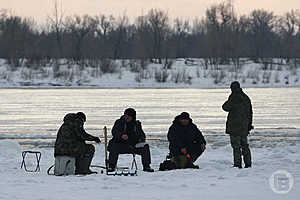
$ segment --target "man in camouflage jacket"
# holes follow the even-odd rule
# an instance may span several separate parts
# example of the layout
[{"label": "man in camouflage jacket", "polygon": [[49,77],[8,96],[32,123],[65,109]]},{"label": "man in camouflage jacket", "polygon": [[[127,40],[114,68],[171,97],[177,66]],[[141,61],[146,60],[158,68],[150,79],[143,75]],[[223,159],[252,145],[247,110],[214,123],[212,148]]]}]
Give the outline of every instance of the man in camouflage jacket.
[{"label": "man in camouflage jacket", "polygon": [[55,149],[54,156],[68,156],[76,158],[76,169],[75,174],[89,174],[93,172],[89,168],[95,151],[95,147],[90,144],[86,144],[85,141],[94,141],[98,143],[100,142],[100,139],[89,134],[85,131],[83,126],[85,121],[86,121],[86,117],[84,113],[80,112],[76,114],[72,113],[67,114],[64,118],[64,122],[58,131],[56,140],[55,145]]},{"label": "man in camouflage jacket", "polygon": [[247,137],[251,129],[253,129],[252,121],[253,115],[252,107],[250,98],[246,95],[240,87],[240,83],[236,81],[231,83],[231,88],[232,92],[227,101],[224,103],[222,107],[224,111],[228,112],[227,120],[226,125],[226,133],[230,135],[231,145],[233,149],[234,163],[234,167],[242,168],[242,160],[241,156],[243,155],[243,159],[245,164],[245,168],[250,168],[252,163],[251,160],[251,154],[249,146]]}]

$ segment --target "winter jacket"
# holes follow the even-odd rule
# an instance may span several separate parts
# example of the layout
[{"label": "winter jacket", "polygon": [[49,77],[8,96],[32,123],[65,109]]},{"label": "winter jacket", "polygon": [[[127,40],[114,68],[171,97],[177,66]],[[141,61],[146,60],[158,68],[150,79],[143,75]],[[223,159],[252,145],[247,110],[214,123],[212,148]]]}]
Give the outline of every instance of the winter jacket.
[{"label": "winter jacket", "polygon": [[78,157],[82,156],[85,152],[86,150],[86,145],[85,141],[95,141],[96,137],[92,136],[87,133],[86,132],[83,127],[83,120],[79,119],[77,115],[73,113],[68,113],[64,118],[64,122],[63,124],[58,131],[57,136],[55,143],[55,147],[54,156],[65,156]]},{"label": "winter jacket", "polygon": [[[126,121],[123,116],[120,119],[116,120],[116,121],[112,129],[112,133],[113,137],[110,142],[119,143],[127,143],[132,146],[134,146],[138,143],[141,142],[145,142],[146,137],[144,132],[140,121],[134,119],[134,120],[130,122],[126,122]],[[122,135],[124,134],[128,135],[128,140],[126,141],[122,139]]]},{"label": "winter jacket", "polygon": [[252,127],[253,114],[251,102],[250,98],[240,89],[241,90],[237,92],[233,92],[229,97],[228,100],[224,103],[222,107],[224,111],[228,112],[227,120],[226,125],[226,133],[235,136],[247,136]]},{"label": "winter jacket", "polygon": [[196,150],[194,149],[195,145],[198,145],[199,152],[201,147],[197,144],[206,144],[204,137],[201,132],[191,119],[189,125],[185,126],[181,125],[180,121],[179,120],[179,116],[177,116],[173,122],[173,123],[169,129],[167,137],[168,137],[170,152],[172,156],[182,155],[180,151],[182,148],[186,148],[189,154]]}]

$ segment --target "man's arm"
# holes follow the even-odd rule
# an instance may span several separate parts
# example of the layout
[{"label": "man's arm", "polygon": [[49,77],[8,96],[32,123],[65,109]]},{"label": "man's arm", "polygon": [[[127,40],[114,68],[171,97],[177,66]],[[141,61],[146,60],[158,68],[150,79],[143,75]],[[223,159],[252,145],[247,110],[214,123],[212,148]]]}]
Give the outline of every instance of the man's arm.
[{"label": "man's arm", "polygon": [[230,112],[232,110],[232,106],[231,95],[226,102],[222,105],[222,109],[227,112]]},{"label": "man's arm", "polygon": [[240,105],[243,101],[242,95],[238,94],[231,94],[226,102],[223,104],[222,109],[227,112],[230,112],[235,109],[239,107],[239,103]]},{"label": "man's arm", "polygon": [[112,133],[113,137],[119,140],[121,140],[122,135],[124,131],[122,125],[121,121],[119,120],[117,120],[114,124],[113,128],[112,129]]},{"label": "man's arm", "polygon": [[195,124],[193,124],[194,128],[195,131],[200,143],[202,143],[206,145],[206,141],[202,133],[199,129]]},{"label": "man's arm", "polygon": [[142,128],[141,122],[139,121],[137,121],[137,130],[138,138],[139,142],[145,142],[146,138],[146,136]]},{"label": "man's arm", "polygon": [[186,147],[185,146],[177,136],[175,130],[175,129],[172,125],[169,129],[167,137],[168,137],[168,141],[176,146],[177,146],[181,149]]},{"label": "man's arm", "polygon": [[80,129],[80,138],[85,141],[94,141],[98,140],[98,137],[93,136],[89,134],[84,130],[83,125]]},{"label": "man's arm", "polygon": [[253,129],[254,128],[253,125],[253,110],[251,101],[249,97],[247,95],[248,107],[248,115],[247,115],[249,122],[249,128],[248,126],[249,131]]}]

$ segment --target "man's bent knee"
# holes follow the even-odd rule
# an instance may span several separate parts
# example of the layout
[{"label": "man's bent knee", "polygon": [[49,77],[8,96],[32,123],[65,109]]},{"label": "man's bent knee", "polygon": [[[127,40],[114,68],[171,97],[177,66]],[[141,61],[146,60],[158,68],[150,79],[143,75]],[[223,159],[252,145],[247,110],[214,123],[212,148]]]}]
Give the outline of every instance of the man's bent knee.
[{"label": "man's bent knee", "polygon": [[95,152],[95,147],[93,145],[89,144],[87,144],[86,147],[86,153],[90,154],[94,154]]}]

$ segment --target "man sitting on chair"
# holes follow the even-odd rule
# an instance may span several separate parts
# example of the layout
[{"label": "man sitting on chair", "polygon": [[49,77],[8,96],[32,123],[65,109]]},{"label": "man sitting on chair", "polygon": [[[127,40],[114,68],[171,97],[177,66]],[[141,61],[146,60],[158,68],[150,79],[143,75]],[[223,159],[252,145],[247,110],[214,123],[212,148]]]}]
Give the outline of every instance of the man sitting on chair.
[{"label": "man sitting on chair", "polygon": [[109,142],[108,148],[109,154],[109,159],[108,161],[109,167],[108,171],[110,172],[115,171],[118,159],[119,154],[136,154],[141,155],[142,159],[143,171],[150,172],[155,172],[150,166],[151,162],[151,158],[149,145],[145,143],[146,137],[141,125],[141,122],[136,120],[136,112],[133,108],[129,108],[125,110],[125,111],[123,116],[115,122],[112,131],[113,138]]},{"label": "man sitting on chair", "polygon": [[85,141],[94,141],[100,144],[100,139],[87,133],[84,129],[84,124],[86,120],[85,114],[81,112],[75,113],[70,113],[65,116],[63,125],[59,129],[55,143],[55,150],[54,155],[55,157],[62,156],[67,156],[76,158],[76,167],[75,174],[89,174],[96,173],[89,169],[95,152],[95,147],[91,144],[86,144]]}]

